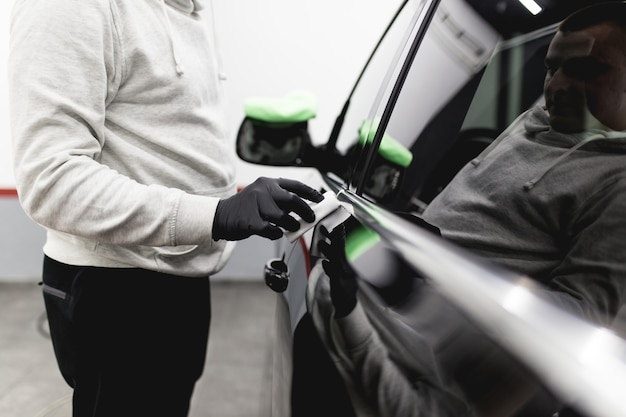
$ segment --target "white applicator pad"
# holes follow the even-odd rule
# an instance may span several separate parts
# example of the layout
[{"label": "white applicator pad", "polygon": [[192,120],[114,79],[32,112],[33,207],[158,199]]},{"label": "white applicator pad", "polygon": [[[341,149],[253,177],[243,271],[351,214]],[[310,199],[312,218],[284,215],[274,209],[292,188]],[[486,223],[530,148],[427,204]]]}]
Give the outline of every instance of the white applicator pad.
[{"label": "white applicator pad", "polygon": [[[323,194],[324,198],[320,203],[311,203],[311,207],[315,214],[315,221],[311,223],[305,221],[296,215],[294,216],[300,225],[299,229],[295,231],[288,231],[283,229],[284,236],[292,243],[326,217],[343,206],[332,191],[328,191]],[[344,221],[350,214],[346,211],[342,209],[345,213]]]}]

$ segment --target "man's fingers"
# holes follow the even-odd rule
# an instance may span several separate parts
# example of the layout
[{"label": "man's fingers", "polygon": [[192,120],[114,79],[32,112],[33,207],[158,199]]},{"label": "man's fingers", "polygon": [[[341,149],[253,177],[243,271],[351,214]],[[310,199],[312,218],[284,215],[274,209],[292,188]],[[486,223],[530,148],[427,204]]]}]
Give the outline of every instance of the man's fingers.
[{"label": "man's fingers", "polygon": [[264,228],[256,234],[260,235],[259,236],[267,238],[271,240],[276,240],[282,237],[284,235],[283,234],[282,230],[278,227],[268,223],[265,228]]},{"label": "man's fingers", "polygon": [[251,235],[256,235],[267,238],[273,240],[278,239],[284,235],[281,229],[275,225],[267,221],[259,221],[250,227],[249,231]]},{"label": "man's fingers", "polygon": [[[295,213],[307,222],[313,222],[315,219],[315,215],[311,207],[306,202],[306,201],[294,194],[279,187],[272,192],[272,202],[266,202],[264,210],[270,210],[270,205],[276,205],[276,210],[280,210],[282,216],[278,216],[275,212],[272,216],[273,220],[277,220],[284,215],[291,212]],[[270,215],[270,212],[264,212],[263,215]]]},{"label": "man's fingers", "polygon": [[342,245],[345,241],[345,228],[344,224],[338,224],[340,225],[336,226],[328,236],[331,240],[333,242],[342,243]]},{"label": "man's fingers", "polygon": [[330,245],[325,241],[320,241],[318,244],[318,248],[319,252],[325,256],[327,258],[331,257],[332,253]]},{"label": "man's fingers", "polygon": [[315,216],[314,212],[310,206],[303,200],[297,196],[292,193],[287,201],[283,201],[277,202],[281,208],[288,212],[292,211],[301,217],[305,221],[310,223],[315,220]]},{"label": "man's fingers", "polygon": [[323,260],[322,261],[322,267],[327,276],[329,277],[331,281],[331,285],[336,285],[336,281],[340,278],[337,270],[331,262],[326,259],[325,259]]},{"label": "man's fingers", "polygon": [[229,240],[240,240],[255,234],[272,239],[279,239],[283,234],[280,228],[290,231],[296,231],[301,226],[294,217],[290,216],[291,211],[307,222],[313,222],[316,216],[306,200],[317,202],[323,201],[323,195],[316,190],[298,181],[286,179],[276,179],[260,177],[233,197],[220,200],[216,210],[213,225],[213,236],[214,240],[224,239]]},{"label": "man's fingers", "polygon": [[[287,230],[292,231],[297,231],[300,225],[297,220],[289,215],[290,210],[282,206],[283,204],[278,201],[279,197],[275,196],[268,197],[258,201],[259,214],[262,220],[265,221],[270,222]],[[286,194],[289,194],[287,198],[294,196],[286,191],[282,191]],[[304,201],[300,200],[305,205],[308,207]]]},{"label": "man's fingers", "polygon": [[[278,179],[275,183],[271,183],[267,189],[268,193],[259,197],[259,208],[263,218],[272,221],[279,221],[285,215],[291,212],[294,212],[307,222],[312,222],[316,219],[313,211],[303,198],[291,190],[308,190],[301,193],[313,199],[317,195],[321,196],[321,194],[313,189],[303,184],[296,181],[284,179]],[[280,209],[281,213],[276,212]]]},{"label": "man's fingers", "polygon": [[300,225],[298,221],[292,217],[286,214],[285,213],[282,217],[274,221],[275,224],[289,231],[297,231],[300,227]]},{"label": "man's fingers", "polygon": [[276,181],[280,187],[297,195],[305,199],[318,203],[324,199],[323,195],[318,191],[298,181],[284,178],[280,178]]}]

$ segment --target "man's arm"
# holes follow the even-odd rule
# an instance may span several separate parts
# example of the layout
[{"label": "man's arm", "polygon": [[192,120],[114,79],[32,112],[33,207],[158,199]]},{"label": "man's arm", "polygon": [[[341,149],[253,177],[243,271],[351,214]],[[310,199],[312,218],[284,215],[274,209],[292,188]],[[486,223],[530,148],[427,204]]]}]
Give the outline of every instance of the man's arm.
[{"label": "man's arm", "polygon": [[[142,185],[98,162],[105,140],[105,117],[107,102],[114,97],[122,77],[121,50],[108,1],[31,0],[16,3],[11,22],[9,66],[9,94],[16,183],[21,203],[28,214],[37,222],[45,227],[68,233],[118,244],[136,244],[160,246],[177,244],[167,228],[173,223],[183,192],[155,185]],[[207,212],[218,204],[215,200],[207,205]]]},{"label": "man's arm", "polygon": [[626,264],[623,258],[626,248],[626,180],[621,179],[597,191],[579,210],[576,214],[567,236],[569,246],[566,255],[560,265],[553,271],[550,283],[551,290],[546,293],[556,304],[585,318],[604,325],[610,325],[625,300],[626,280]]}]

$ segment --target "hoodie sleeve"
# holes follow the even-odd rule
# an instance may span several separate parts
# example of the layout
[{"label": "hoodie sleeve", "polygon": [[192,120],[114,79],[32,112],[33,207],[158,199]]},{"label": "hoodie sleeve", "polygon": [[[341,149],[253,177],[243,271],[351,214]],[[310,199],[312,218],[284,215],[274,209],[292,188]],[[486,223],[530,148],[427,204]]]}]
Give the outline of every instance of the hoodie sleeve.
[{"label": "hoodie sleeve", "polygon": [[354,381],[358,381],[359,387],[364,393],[364,397],[370,399],[377,411],[377,415],[386,416],[410,416],[414,417],[431,416],[470,416],[474,414],[468,405],[444,390],[424,381],[410,381],[391,358],[380,338],[369,322],[361,304],[357,303],[356,307],[348,316],[333,320],[331,326],[337,328],[330,333],[335,335],[334,342],[344,351],[346,366]]},{"label": "hoodie sleeve", "polygon": [[473,412],[465,402],[447,390],[433,382],[434,376],[420,380],[411,380],[392,358],[385,344],[368,318],[361,302],[357,302],[356,306],[351,313],[342,318],[335,319],[330,294],[330,281],[319,262],[311,272],[307,286],[307,304],[309,312],[320,337],[346,383],[357,415],[423,417],[472,416]]},{"label": "hoodie sleeve", "polygon": [[[70,0],[22,0],[15,3],[11,24],[8,71],[9,77],[9,103],[16,185],[22,206],[35,221],[47,228],[112,244],[162,246],[211,242],[211,226],[218,198],[193,196],[179,190],[157,185],[141,184],[100,163],[99,158],[105,142],[105,117],[107,106],[115,98],[117,90],[124,79],[123,49],[115,22],[115,7],[107,0],[82,1]],[[186,211],[184,234],[176,230],[181,209]]]},{"label": "hoodie sleeve", "polygon": [[626,252],[626,221],[624,215],[626,211],[626,179],[618,179],[598,189],[576,212],[568,229],[568,249],[561,264],[553,271],[550,284],[552,291],[547,294],[561,306],[585,318],[604,325],[610,325],[620,308],[625,302],[626,280],[626,266],[621,255]]}]

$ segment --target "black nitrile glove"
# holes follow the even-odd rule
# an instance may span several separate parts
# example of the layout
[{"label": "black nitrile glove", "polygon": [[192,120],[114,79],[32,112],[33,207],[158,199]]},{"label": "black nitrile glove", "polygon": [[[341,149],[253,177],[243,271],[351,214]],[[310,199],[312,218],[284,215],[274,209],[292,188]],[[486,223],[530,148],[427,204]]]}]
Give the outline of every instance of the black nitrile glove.
[{"label": "black nitrile glove", "polygon": [[290,231],[298,230],[299,225],[296,219],[288,214],[292,211],[308,222],[313,222],[315,218],[314,212],[302,198],[315,202],[320,202],[323,198],[321,193],[296,180],[260,177],[253,183],[247,186],[234,196],[219,201],[217,207],[213,224],[213,240],[239,240],[247,238],[253,235],[257,235],[274,240],[284,235],[280,227]]},{"label": "black nitrile glove", "polygon": [[356,273],[350,265],[346,257],[345,250],[345,229],[342,223],[330,233],[321,225],[320,232],[330,240],[330,244],[325,241],[321,241],[318,245],[318,250],[327,258],[322,260],[322,267],[330,279],[330,286],[331,300],[335,310],[335,318],[345,317],[355,308],[357,300],[357,288]]}]

